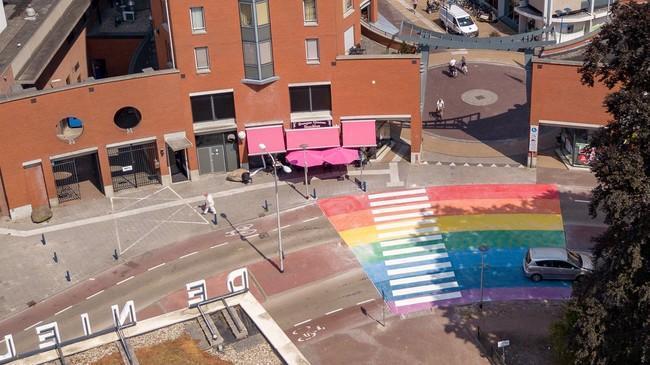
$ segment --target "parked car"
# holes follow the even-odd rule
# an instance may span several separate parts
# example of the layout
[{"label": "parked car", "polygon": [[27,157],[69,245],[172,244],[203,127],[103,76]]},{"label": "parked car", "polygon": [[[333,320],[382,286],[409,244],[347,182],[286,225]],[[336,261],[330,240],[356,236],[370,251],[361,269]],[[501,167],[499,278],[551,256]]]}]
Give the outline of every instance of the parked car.
[{"label": "parked car", "polygon": [[530,248],[525,256],[523,260],[523,271],[527,277],[536,282],[543,279],[558,280],[580,280],[586,275],[592,272],[594,267],[592,257],[587,254],[578,252],[563,248],[556,248],[545,247],[541,248]]},{"label": "parked car", "polygon": [[462,35],[472,37],[477,37],[479,32],[477,25],[473,21],[467,12],[457,5],[452,5],[450,6],[446,5],[440,9],[440,19],[449,31]]}]

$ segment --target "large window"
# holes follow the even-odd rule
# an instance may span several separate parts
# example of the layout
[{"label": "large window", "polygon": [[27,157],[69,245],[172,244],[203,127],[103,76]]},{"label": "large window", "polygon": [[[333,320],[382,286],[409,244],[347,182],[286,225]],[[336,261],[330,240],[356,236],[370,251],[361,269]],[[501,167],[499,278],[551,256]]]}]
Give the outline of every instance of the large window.
[{"label": "large window", "polygon": [[214,94],[195,96],[190,97],[191,102],[193,121],[195,123],[220,120],[221,119],[235,119],[235,114],[233,93],[217,93],[219,94]]},{"label": "large window", "polygon": [[305,43],[306,51],[306,57],[307,63],[318,63],[319,61],[319,46],[318,39],[307,39]]},{"label": "large window", "polygon": [[316,85],[312,86],[289,87],[290,95],[291,112],[303,112],[324,111],[331,110],[331,100],[330,85]]},{"label": "large window", "polygon": [[204,11],[203,7],[190,7],[191,24],[193,33],[198,33],[205,32],[205,28]]},{"label": "large window", "polygon": [[208,72],[210,71],[210,67],[208,49],[207,47],[197,47],[199,48],[195,48],[195,52],[196,66],[197,72]]},{"label": "large window", "polygon": [[353,10],[353,5],[354,7],[353,0],[343,0],[343,11],[345,15],[346,15]]},{"label": "large window", "polygon": [[263,84],[275,80],[272,49],[269,5],[268,0],[239,0],[240,19],[244,66],[244,82],[248,82],[256,84]]},{"label": "large window", "polygon": [[316,0],[303,0],[304,19],[304,23],[307,24],[316,24],[318,21],[317,17],[316,4]]}]

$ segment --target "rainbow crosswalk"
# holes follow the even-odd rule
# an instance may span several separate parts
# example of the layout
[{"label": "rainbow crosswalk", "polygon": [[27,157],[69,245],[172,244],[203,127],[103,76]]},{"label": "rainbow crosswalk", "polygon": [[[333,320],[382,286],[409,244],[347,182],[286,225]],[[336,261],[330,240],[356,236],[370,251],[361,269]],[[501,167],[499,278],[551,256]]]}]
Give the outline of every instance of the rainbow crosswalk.
[{"label": "rainbow crosswalk", "polygon": [[485,244],[489,249],[485,256],[488,267],[485,274],[484,300],[530,299],[535,298],[557,299],[569,297],[570,283],[546,281],[535,283],[525,278],[520,269],[527,247],[551,246],[564,247],[565,243],[558,190],[552,185],[520,185],[474,185],[429,187],[323,199],[318,203],[342,238],[351,249],[378,290],[384,297],[393,312],[404,313],[440,305],[471,303],[479,300],[480,268],[481,257],[478,247]]}]

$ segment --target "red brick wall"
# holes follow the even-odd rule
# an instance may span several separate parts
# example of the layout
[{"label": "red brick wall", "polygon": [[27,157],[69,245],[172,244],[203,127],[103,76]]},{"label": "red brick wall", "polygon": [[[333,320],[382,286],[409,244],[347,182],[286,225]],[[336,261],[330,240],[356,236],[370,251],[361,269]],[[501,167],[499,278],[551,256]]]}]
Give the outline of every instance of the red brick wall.
[{"label": "red brick wall", "polygon": [[544,63],[534,63],[532,75],[531,112],[531,124],[538,124],[540,120],[547,120],[578,123],[585,123],[597,125],[606,125],[611,118],[603,105],[604,98],[610,91],[601,84],[595,84],[593,88],[581,84],[577,65],[564,65]]},{"label": "red brick wall", "polygon": [[128,68],[131,60],[137,48],[144,39],[139,37],[137,38],[88,38],[88,60],[99,59],[104,59],[106,62],[107,77],[124,75],[128,74]]},{"label": "red brick wall", "polygon": [[[86,54],[87,49],[86,44],[86,30],[79,25],[74,29],[72,34],[78,33],[72,41],[72,44],[68,44],[66,40],[50,63],[42,73],[36,85],[39,90],[46,88],[66,86],[66,79],[69,79],[71,85],[79,82],[76,80],[80,77],[80,81],[85,81],[88,77],[88,70]],[[76,64],[80,66],[75,70]]]}]

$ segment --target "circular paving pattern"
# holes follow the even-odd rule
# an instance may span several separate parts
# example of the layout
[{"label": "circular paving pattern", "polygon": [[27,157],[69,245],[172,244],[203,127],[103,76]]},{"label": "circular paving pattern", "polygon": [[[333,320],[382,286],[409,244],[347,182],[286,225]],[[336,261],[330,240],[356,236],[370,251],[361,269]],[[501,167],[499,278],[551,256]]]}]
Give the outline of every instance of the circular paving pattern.
[{"label": "circular paving pattern", "polygon": [[461,99],[466,103],[475,106],[485,106],[490,105],[496,103],[498,99],[498,95],[491,91],[483,89],[472,89],[465,92],[461,95]]}]

